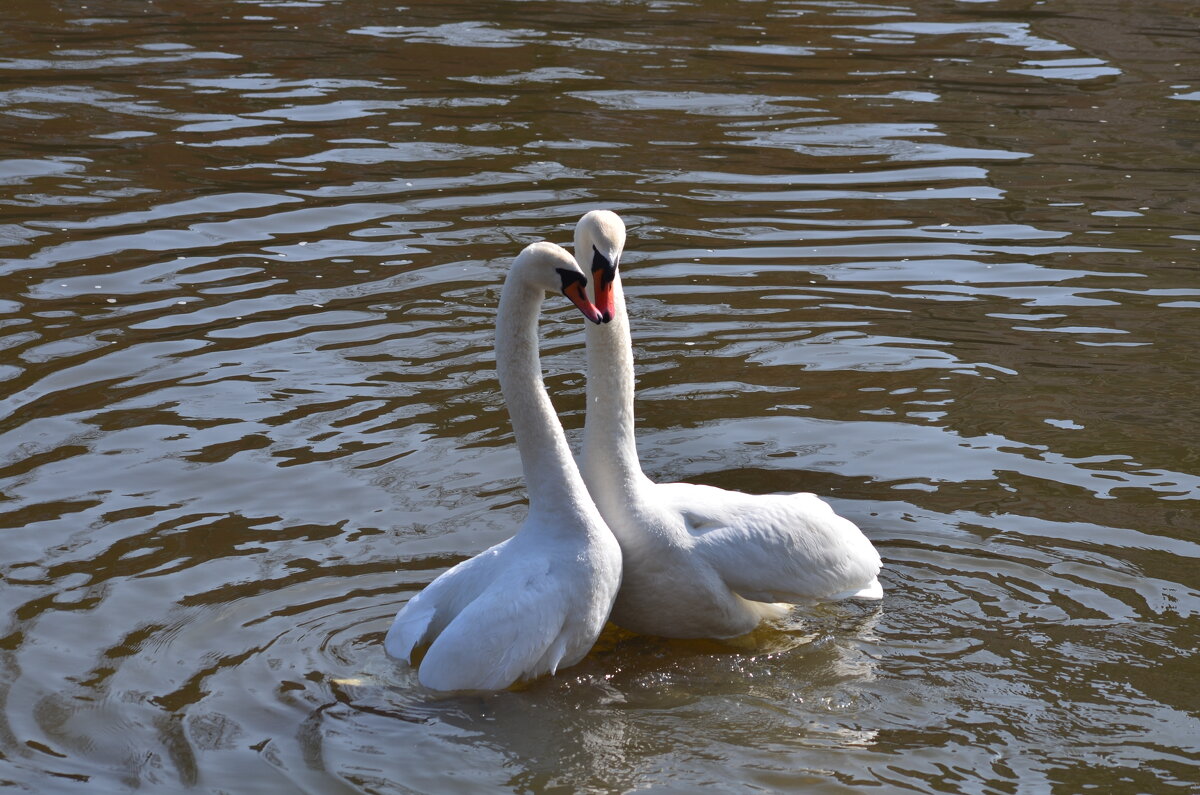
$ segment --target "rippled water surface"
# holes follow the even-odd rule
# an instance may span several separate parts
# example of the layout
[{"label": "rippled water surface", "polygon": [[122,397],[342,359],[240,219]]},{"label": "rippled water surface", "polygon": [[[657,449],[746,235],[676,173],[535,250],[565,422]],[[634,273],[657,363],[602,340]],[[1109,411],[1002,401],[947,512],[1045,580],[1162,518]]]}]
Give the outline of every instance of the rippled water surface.
[{"label": "rippled water surface", "polygon": [[[460,2],[60,0],[5,5],[0,68],[0,785],[31,792],[218,792],[737,791],[1005,793],[1190,793],[1200,786],[1198,361],[1200,265],[1200,14],[1192,0]],[[585,661],[553,678],[487,697],[434,695],[382,652],[381,638],[397,608],[449,566],[508,536],[524,514],[524,485],[493,367],[491,328],[505,263],[528,241],[569,242],[574,220],[596,206],[619,210],[631,228],[624,269],[639,371],[640,451],[649,474],[757,492],[816,490],[862,527],[885,558],[884,602],[807,608],[736,643],[670,642],[609,631]],[[546,378],[575,444],[583,422],[581,318],[556,300],[543,323]]]}]

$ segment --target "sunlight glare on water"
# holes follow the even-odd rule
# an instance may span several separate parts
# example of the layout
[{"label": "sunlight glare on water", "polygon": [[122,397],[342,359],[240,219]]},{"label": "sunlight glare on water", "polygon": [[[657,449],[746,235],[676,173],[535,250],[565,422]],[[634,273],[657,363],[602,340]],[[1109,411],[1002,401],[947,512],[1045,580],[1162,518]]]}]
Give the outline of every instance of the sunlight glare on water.
[{"label": "sunlight glare on water", "polygon": [[[728,791],[1185,794],[1200,786],[1198,511],[1197,313],[1200,308],[1195,8],[1185,0],[846,2],[795,0],[368,4],[334,0],[14,4],[0,37],[0,494],[0,785],[23,791],[373,792]],[[609,628],[583,663],[496,695],[437,695],[383,653],[381,639],[397,609],[448,567],[510,536],[525,513],[525,490],[494,368],[492,326],[505,264],[529,241],[569,242],[575,219],[597,206],[618,210],[630,228],[624,274],[638,366],[639,449],[648,475],[756,492],[815,491],[864,529],[884,557],[884,601],[805,607],[737,642],[659,640]],[[545,378],[574,445],[583,423],[583,320],[562,300],[549,301],[542,325]]]}]

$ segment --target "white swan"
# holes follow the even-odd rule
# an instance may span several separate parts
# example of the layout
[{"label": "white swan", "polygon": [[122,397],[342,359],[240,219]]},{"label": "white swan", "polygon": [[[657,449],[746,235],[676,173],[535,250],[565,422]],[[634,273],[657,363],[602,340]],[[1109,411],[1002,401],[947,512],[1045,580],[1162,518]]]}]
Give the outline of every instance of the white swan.
[{"label": "white swan", "polygon": [[543,382],[538,349],[538,320],[545,292],[561,290],[589,319],[600,323],[600,316],[585,295],[586,277],[574,260],[561,246],[543,242],[526,247],[514,262],[502,288],[496,330],[497,372],[511,419],[529,493],[529,515],[514,536],[445,572],[400,609],[385,639],[385,650],[393,657],[411,661],[414,648],[430,643],[417,675],[423,686],[438,690],[496,690],[576,663],[587,654],[607,620],[621,578],[621,552],[588,495]]},{"label": "white swan", "polygon": [[615,213],[594,210],[583,216],[575,230],[575,255],[582,268],[591,272],[596,306],[611,322],[587,329],[587,409],[581,471],[593,499],[623,550],[624,578],[610,618],[633,632],[672,637],[731,637],[750,632],[762,618],[782,616],[787,604],[852,597],[881,599],[880,557],[870,542],[853,523],[836,515],[829,505],[811,493],[754,495],[685,483],[654,483],[643,474],[634,443],[634,371],[630,333],[618,268],[625,241],[625,225]]}]

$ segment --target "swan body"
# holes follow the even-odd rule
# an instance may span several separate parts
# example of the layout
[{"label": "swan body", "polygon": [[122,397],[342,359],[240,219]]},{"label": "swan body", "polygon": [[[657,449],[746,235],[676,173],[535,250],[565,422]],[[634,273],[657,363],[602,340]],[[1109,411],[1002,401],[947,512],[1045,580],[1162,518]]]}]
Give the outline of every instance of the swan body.
[{"label": "swan body", "polygon": [[584,293],[586,277],[573,258],[561,247],[545,242],[530,245],[515,259],[502,290],[496,330],[497,371],[512,423],[529,493],[529,514],[514,536],[449,569],[406,603],[396,616],[383,642],[389,656],[411,661],[414,649],[429,644],[417,674],[422,685],[437,690],[496,690],[575,664],[587,654],[607,619],[621,579],[621,550],[589,497],[543,383],[538,350],[537,324],[545,293],[561,289],[592,321],[601,318]]},{"label": "swan body", "polygon": [[618,268],[625,241],[624,223],[610,211],[592,211],[583,216],[575,230],[575,255],[582,268],[591,270],[595,304],[609,322],[587,329],[587,408],[581,472],[597,507],[620,544],[623,555],[623,581],[610,618],[633,632],[679,638],[732,637],[752,631],[761,619],[783,616],[789,604],[849,598],[881,599],[879,554],[857,526],[836,514],[827,503],[810,493],[754,495],[688,483],[654,483],[641,471],[634,440],[634,373],[631,339]]}]

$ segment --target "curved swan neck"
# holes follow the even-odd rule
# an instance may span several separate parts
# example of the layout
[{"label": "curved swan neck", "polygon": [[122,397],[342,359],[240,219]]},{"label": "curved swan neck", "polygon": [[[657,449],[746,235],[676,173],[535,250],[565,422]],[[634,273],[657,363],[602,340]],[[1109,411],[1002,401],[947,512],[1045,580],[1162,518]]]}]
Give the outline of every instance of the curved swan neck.
[{"label": "curved swan neck", "polygon": [[630,494],[644,478],[636,450],[635,436],[634,387],[634,368],[631,337],[619,273],[613,281],[613,317],[609,323],[587,328],[587,406],[585,426],[583,464],[589,482],[598,477],[611,478]]},{"label": "curved swan neck", "polygon": [[521,279],[520,264],[514,264],[503,286],[496,326],[496,365],[502,392],[508,408],[527,486],[531,510],[567,511],[578,512],[587,502],[587,492],[572,456],[559,420],[544,385],[538,347],[538,322],[545,292]]}]

